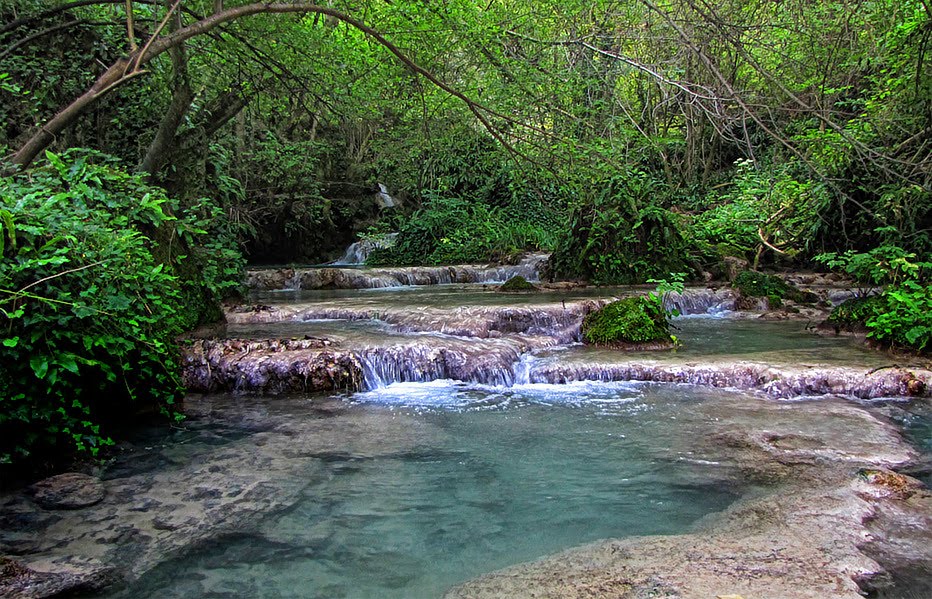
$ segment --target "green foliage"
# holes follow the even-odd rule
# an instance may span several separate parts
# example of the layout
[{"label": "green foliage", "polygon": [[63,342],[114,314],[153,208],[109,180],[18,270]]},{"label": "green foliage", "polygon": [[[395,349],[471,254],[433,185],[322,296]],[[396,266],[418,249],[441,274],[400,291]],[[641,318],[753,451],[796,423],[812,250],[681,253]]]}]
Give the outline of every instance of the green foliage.
[{"label": "green foliage", "polygon": [[737,275],[732,285],[744,297],[767,297],[771,307],[780,307],[784,299],[805,303],[811,303],[819,299],[813,294],[802,291],[785,281],[781,277],[753,271],[743,271]]},{"label": "green foliage", "polygon": [[525,250],[549,249],[553,243],[553,230],[539,224],[519,219],[505,208],[491,207],[484,203],[473,202],[463,198],[431,195],[424,205],[407,219],[400,219],[396,242],[391,248],[376,248],[369,256],[368,265],[433,265],[497,261]]},{"label": "green foliage", "polygon": [[750,297],[762,297],[775,296],[779,298],[785,297],[790,292],[790,286],[780,277],[754,271],[743,271],[737,275],[733,283],[733,287],[737,289],[743,296]]},{"label": "green foliage", "polygon": [[618,284],[639,283],[674,271],[695,274],[697,270],[695,256],[701,252],[684,231],[684,223],[679,216],[659,206],[658,196],[664,193],[664,185],[645,171],[632,171],[617,176],[603,184],[594,186],[598,191],[578,205],[572,213],[568,227],[563,230],[552,259],[555,273],[559,276],[585,278],[597,284]]},{"label": "green foliage", "polygon": [[866,327],[866,323],[885,309],[886,305],[885,299],[879,295],[872,295],[868,296],[860,296],[849,299],[840,304],[833,309],[826,321],[827,323],[840,328],[849,329],[860,327]]},{"label": "green foliage", "polygon": [[794,163],[779,165],[760,165],[748,160],[738,160],[726,192],[713,194],[710,200],[715,205],[695,218],[696,237],[711,245],[723,247],[730,253],[754,260],[768,249],[763,240],[791,256],[808,249],[820,226],[820,214],[830,199],[824,186],[816,182],[797,180],[793,175]]},{"label": "green foliage", "polygon": [[669,335],[667,315],[660,303],[649,297],[632,297],[613,302],[594,312],[587,315],[582,326],[582,335],[585,342],[592,344],[610,345],[615,344],[660,342],[671,343],[675,340]]},{"label": "green foliage", "polygon": [[839,268],[863,282],[887,285],[881,295],[862,300],[848,308],[844,308],[849,302],[840,306],[833,312],[828,321],[833,324],[845,324],[851,322],[865,325],[869,330],[868,336],[886,345],[909,348],[920,351],[927,351],[932,345],[932,287],[929,283],[932,262],[917,259],[916,255],[896,246],[882,246],[863,253],[847,252],[841,255],[833,254],[820,255],[817,259],[832,268]]},{"label": "green foliage", "polygon": [[[668,293],[673,293],[682,294],[685,288],[684,282],[686,273],[670,273],[669,279],[649,279],[645,282],[657,284],[654,291],[648,293],[647,298],[663,308],[663,302],[664,296]],[[681,315],[677,310],[673,310],[670,316],[675,317]]]},{"label": "green foliage", "polygon": [[536,286],[526,280],[523,276],[517,275],[502,284],[498,287],[498,291],[503,292],[530,292],[539,290]]},{"label": "green foliage", "polygon": [[[137,410],[154,407],[169,418],[180,418],[176,405],[181,393],[175,336],[196,322],[197,310],[186,305],[195,277],[181,278],[174,272],[183,268],[203,268],[200,298],[216,303],[218,296],[234,287],[240,277],[239,260],[208,222],[216,213],[186,213],[180,219],[171,215],[177,208],[163,191],[119,170],[111,159],[92,153],[72,151],[62,156],[47,154],[48,164],[22,175],[0,179],[0,220],[5,240],[0,267],[0,359],[4,366],[0,379],[0,463],[40,457],[56,447],[60,455],[78,451],[96,455],[101,447],[111,443],[106,428]],[[188,256],[179,253],[180,248],[197,246]],[[153,240],[158,234],[170,240],[162,245]]]},{"label": "green foliage", "polygon": [[896,284],[901,281],[920,278],[922,268],[929,270],[932,266],[931,262],[916,261],[917,257],[915,253],[907,251],[900,247],[891,245],[884,245],[865,252],[855,252],[850,250],[841,254],[833,253],[826,253],[815,256],[814,260],[823,264],[832,269],[839,269],[850,275],[858,282],[877,285]]},{"label": "green foliage", "polygon": [[884,305],[865,323],[870,330],[869,336],[883,343],[894,346],[910,348],[923,352],[932,348],[932,287],[928,283],[924,284],[915,279],[908,279],[885,290],[882,295]]}]

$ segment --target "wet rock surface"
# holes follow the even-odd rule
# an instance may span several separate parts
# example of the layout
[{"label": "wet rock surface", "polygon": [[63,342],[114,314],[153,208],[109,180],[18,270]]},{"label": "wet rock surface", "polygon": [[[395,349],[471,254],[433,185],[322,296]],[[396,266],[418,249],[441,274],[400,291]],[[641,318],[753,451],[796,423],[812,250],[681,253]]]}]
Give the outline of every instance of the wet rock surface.
[{"label": "wet rock surface", "polygon": [[[764,420],[759,405],[712,405],[708,415],[723,423],[719,431],[702,438],[692,450],[738,470],[742,477],[773,482],[767,493],[743,499],[722,513],[706,517],[692,534],[603,541],[480,577],[450,590],[445,597],[474,599],[542,597],[565,598],[597,597],[628,598],[654,597],[703,598],[724,596],[829,599],[862,597],[862,589],[884,584],[886,568],[926,560],[932,532],[928,526],[931,494],[918,482],[883,469],[907,464],[916,457],[903,443],[896,430],[855,405],[827,401],[802,404],[770,404],[773,412]],[[925,523],[910,536],[891,539],[886,533],[918,522]],[[885,475],[858,476],[857,465],[872,463]],[[908,496],[889,490],[892,478],[896,488],[909,488]]]},{"label": "wet rock surface", "polygon": [[[190,418],[189,430],[157,435],[147,440],[151,443],[126,452],[102,476],[107,495],[98,503],[71,510],[49,510],[35,503],[28,491],[0,497],[0,555],[10,555],[9,575],[0,577],[0,597],[47,597],[98,589],[118,582],[132,580],[162,562],[219,537],[254,530],[263,519],[294,504],[304,488],[321,475],[323,462],[336,451],[345,456],[367,457],[405,452],[433,434],[425,423],[410,419],[349,410],[344,403],[324,399],[308,410],[307,399],[280,399],[273,405],[213,396],[188,398],[185,406]],[[158,456],[159,467],[138,471],[133,464],[146,456]]]},{"label": "wet rock surface", "polygon": [[48,509],[77,509],[91,506],[101,501],[106,493],[105,489],[98,478],[88,475],[74,472],[70,472],[54,476],[35,483],[30,489],[34,501],[41,506]]},{"label": "wet rock surface", "polygon": [[521,276],[530,281],[539,281],[539,273],[549,258],[549,254],[529,254],[516,265],[461,265],[425,267],[371,268],[366,269],[325,267],[307,268],[279,268],[250,270],[247,274],[247,287],[256,290],[299,289],[365,289],[399,287],[413,285],[432,285],[462,283],[502,283],[515,276]]},{"label": "wet rock surface", "polygon": [[[190,418],[183,428],[138,439],[94,478],[75,474],[0,498],[0,556],[0,597],[46,597],[132,582],[166,561],[181,559],[224,537],[261,535],[262,522],[295,506],[333,460],[407,454],[444,433],[414,414],[360,409],[341,398],[308,397],[308,392],[380,388],[391,383],[448,379],[499,386],[580,381],[645,381],[748,390],[755,394],[686,405],[669,426],[684,427],[675,447],[657,454],[659,468],[672,456],[715,468],[714,483],[744,489],[745,495],[727,511],[706,518],[690,533],[661,537],[641,537],[599,542],[477,578],[451,590],[447,597],[808,597],[824,599],[860,596],[861,589],[881,589],[900,573],[926,570],[932,562],[932,500],[923,485],[897,472],[920,461],[885,415],[894,411],[855,403],[850,398],[910,397],[912,402],[929,401],[932,373],[926,360],[899,361],[823,340],[804,352],[774,339],[803,335],[801,324],[749,321],[814,319],[824,307],[749,314],[695,328],[708,337],[697,350],[684,349],[660,359],[619,352],[592,353],[575,345],[583,317],[616,296],[557,301],[544,297],[495,305],[422,305],[413,300],[368,296],[354,302],[282,302],[230,309],[228,338],[196,339],[183,346],[185,383],[194,391],[283,396],[273,401],[239,396],[191,396],[185,404]],[[734,309],[736,297],[731,289],[691,289],[667,298],[668,305],[686,314],[718,314]],[[272,285],[331,274],[294,271],[263,271]],[[708,468],[702,479],[683,483],[709,484]],[[393,574],[392,565],[378,565],[387,577]],[[323,330],[319,322],[339,321]]]}]

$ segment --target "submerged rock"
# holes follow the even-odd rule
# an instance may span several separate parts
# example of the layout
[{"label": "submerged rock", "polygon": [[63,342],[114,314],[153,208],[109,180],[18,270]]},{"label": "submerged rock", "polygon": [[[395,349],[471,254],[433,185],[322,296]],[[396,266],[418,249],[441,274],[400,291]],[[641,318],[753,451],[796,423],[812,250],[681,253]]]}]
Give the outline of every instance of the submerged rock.
[{"label": "submerged rock", "polygon": [[[872,490],[878,482],[851,476],[851,465],[869,463],[880,469],[901,466],[916,458],[895,430],[855,405],[831,401],[785,405],[754,402],[697,406],[721,431],[683,440],[685,455],[699,454],[725,467],[738,467],[746,479],[770,482],[766,495],[752,493],[723,512],[706,517],[693,534],[601,541],[476,578],[450,590],[445,599],[564,598],[595,597],[634,599],[646,597],[676,597],[682,599],[706,599],[710,597],[791,597],[795,599],[855,599],[862,596],[862,589],[883,576],[884,567],[861,549],[867,539],[873,538],[869,527],[881,513],[904,525],[929,507]],[[911,540],[911,549],[901,548],[906,554],[921,554],[932,536],[928,528]]]},{"label": "submerged rock", "polygon": [[[309,483],[324,475],[323,461],[335,454],[362,460],[409,452],[436,434],[428,423],[402,415],[352,411],[342,402],[320,400],[312,406],[305,398],[276,400],[274,405],[212,397],[189,397],[185,405],[190,417],[186,425],[193,433],[207,421],[211,430],[229,434],[209,442],[203,438],[183,443],[154,443],[138,452],[157,458],[158,468],[139,468],[137,453],[117,457],[126,464],[112,477],[101,481],[108,493],[99,503],[79,511],[57,511],[54,518],[39,518],[46,512],[23,493],[0,495],[0,556],[16,549],[15,563],[0,561],[4,576],[0,575],[0,597],[22,599],[66,596],[95,591],[108,586],[135,580],[158,565],[226,535],[247,533],[258,529],[265,518],[298,502]],[[22,522],[34,522],[28,532],[34,541],[28,548],[17,544]]]}]

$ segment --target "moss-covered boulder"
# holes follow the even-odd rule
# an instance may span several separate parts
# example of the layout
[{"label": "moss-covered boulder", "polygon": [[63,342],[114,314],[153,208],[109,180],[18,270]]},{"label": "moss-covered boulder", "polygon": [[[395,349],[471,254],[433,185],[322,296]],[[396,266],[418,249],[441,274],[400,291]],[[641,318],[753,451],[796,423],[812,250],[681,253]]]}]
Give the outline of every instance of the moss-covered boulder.
[{"label": "moss-covered boulder", "polygon": [[[738,274],[733,281],[733,286],[739,293],[739,308],[749,308],[757,305],[756,298],[767,298],[769,307],[773,309],[782,307],[784,300],[790,300],[799,303],[814,303],[818,301],[818,296],[811,292],[803,291],[788,283],[778,276],[747,270]],[[751,300],[750,302],[741,300]]]},{"label": "moss-covered boulder", "polygon": [[582,336],[585,343],[633,349],[659,349],[672,347],[675,343],[675,339],[669,332],[668,318],[660,303],[650,298],[641,296],[623,299],[609,304],[598,310],[587,315],[582,326]]},{"label": "moss-covered boulder", "polygon": [[498,287],[498,291],[507,293],[524,292],[531,292],[539,290],[536,286],[526,280],[523,276],[518,275],[513,277]]}]

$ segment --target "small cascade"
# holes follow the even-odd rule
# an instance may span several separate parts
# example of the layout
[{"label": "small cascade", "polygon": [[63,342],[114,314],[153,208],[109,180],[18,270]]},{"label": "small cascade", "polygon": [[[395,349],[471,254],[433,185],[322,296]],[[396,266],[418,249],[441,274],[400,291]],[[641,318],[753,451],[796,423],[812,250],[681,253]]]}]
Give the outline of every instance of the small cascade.
[{"label": "small cascade", "polygon": [[367,390],[379,389],[394,383],[427,382],[444,379],[495,386],[512,386],[515,381],[515,369],[527,347],[515,341],[491,344],[465,344],[437,345],[429,343],[370,348],[359,351],[356,356],[361,364],[363,387]]},{"label": "small cascade", "polygon": [[336,266],[356,266],[365,264],[370,253],[375,249],[381,249],[388,248],[393,246],[397,237],[397,233],[389,233],[381,236],[365,239],[352,243],[346,250],[341,258],[329,264]]},{"label": "small cascade", "polygon": [[519,274],[530,281],[539,281],[541,270],[549,258],[549,254],[530,254],[515,265],[465,265],[418,267],[401,267],[361,269],[355,268],[339,268],[340,265],[360,265],[376,245],[365,246],[371,242],[363,241],[350,246],[342,259],[328,267],[300,269],[272,269],[252,270],[247,273],[247,286],[254,290],[307,289],[368,289],[426,285],[481,283],[502,283]]},{"label": "small cascade", "polygon": [[280,306],[260,311],[229,312],[226,316],[229,324],[251,324],[275,322],[302,322],[324,320],[361,321],[376,320],[391,325],[400,333],[434,333],[462,337],[485,339],[514,334],[527,335],[547,339],[550,344],[567,344],[579,341],[581,323],[586,314],[601,307],[611,300],[605,299],[556,304],[542,304],[534,306],[481,306],[445,309],[423,307],[411,308],[373,308],[311,304]]},{"label": "small cascade", "polygon": [[695,316],[700,315],[721,316],[736,310],[737,294],[731,288],[717,289],[702,289],[686,289],[682,293],[672,292],[666,293],[663,298],[664,308],[669,312],[677,311],[680,316]]},{"label": "small cascade", "polygon": [[513,376],[513,385],[527,385],[531,383],[531,379],[530,376],[535,364],[540,360],[531,353],[526,353],[520,357],[519,361],[514,365]]}]

